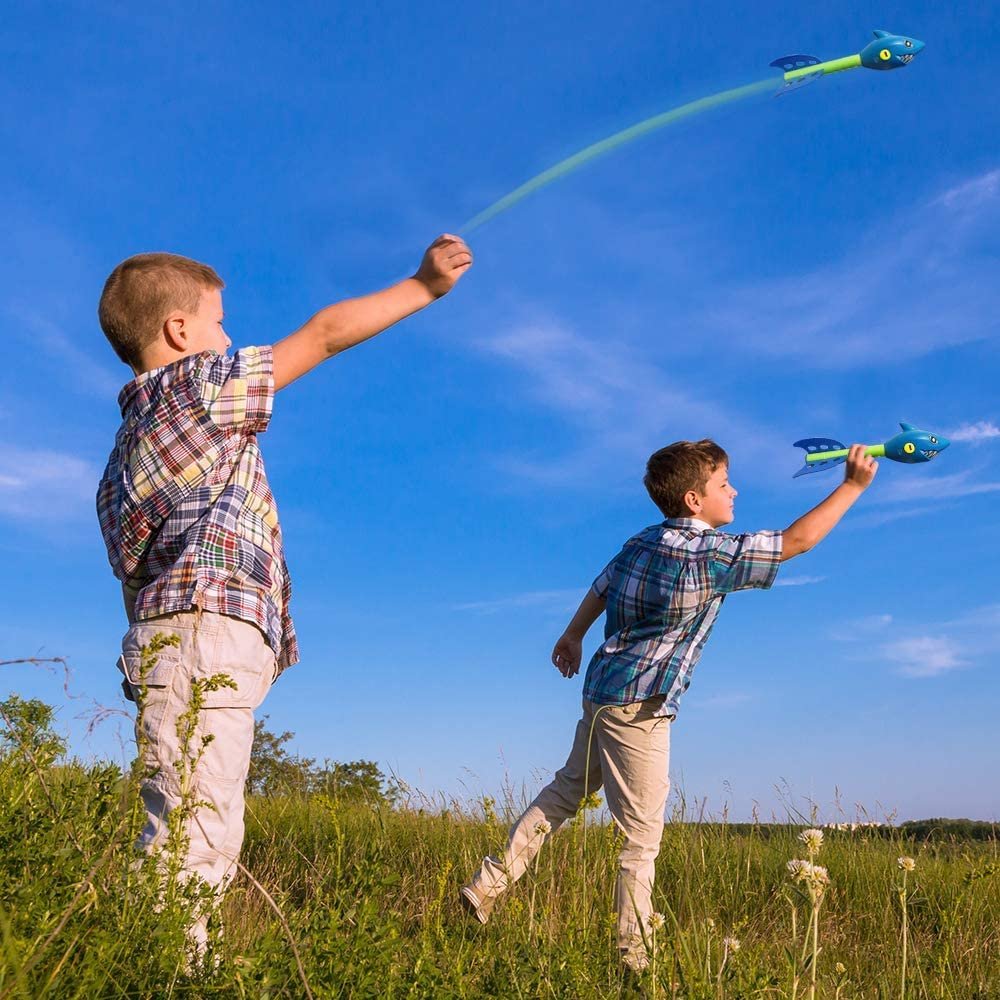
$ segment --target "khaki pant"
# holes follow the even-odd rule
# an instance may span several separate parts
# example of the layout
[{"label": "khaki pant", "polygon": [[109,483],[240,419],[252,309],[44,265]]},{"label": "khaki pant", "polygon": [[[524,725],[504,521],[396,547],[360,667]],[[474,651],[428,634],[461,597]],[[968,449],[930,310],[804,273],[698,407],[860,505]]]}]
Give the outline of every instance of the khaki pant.
[{"label": "khaki pant", "polygon": [[[187,854],[183,869],[197,875],[221,892],[234,874],[244,835],[244,795],[254,731],[253,713],[269,691],[275,675],[276,659],[259,628],[222,614],[194,611],[166,615],[134,623],[123,638],[123,654],[119,661],[135,701],[144,682],[147,691],[135,730],[148,775],[140,787],[147,818],[136,847],[149,854],[160,850],[167,840],[169,814],[181,802],[183,771],[189,771],[187,794],[191,801],[204,802],[186,822]],[[204,748],[194,768],[176,768],[183,755],[176,723],[191,705],[192,682],[225,673],[237,686],[204,692],[204,707],[199,711],[186,756],[190,760]],[[154,664],[141,676],[141,648],[159,633],[178,636],[180,645],[162,648]],[[200,918],[190,935],[196,946],[203,949],[206,937],[206,917]]]},{"label": "khaki pant", "polygon": [[513,825],[503,858],[487,857],[471,883],[480,898],[497,897],[522,875],[545,840],[538,824],[547,821],[553,831],[576,814],[583,797],[603,787],[608,809],[626,839],[620,855],[616,889],[619,949],[629,964],[642,964],[645,958],[640,925],[644,928],[652,911],[651,894],[664,823],[664,810],[669,791],[668,765],[671,719],[655,715],[665,700],[662,696],[623,706],[600,706],[585,700],[568,761]]}]

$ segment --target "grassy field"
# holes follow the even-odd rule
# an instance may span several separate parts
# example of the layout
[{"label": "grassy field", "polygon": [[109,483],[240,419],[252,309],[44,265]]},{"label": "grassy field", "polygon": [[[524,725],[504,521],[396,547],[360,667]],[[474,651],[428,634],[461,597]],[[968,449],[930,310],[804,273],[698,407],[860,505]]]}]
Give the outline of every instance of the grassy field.
[{"label": "grassy field", "polygon": [[[807,856],[800,825],[737,826],[676,820],[665,829],[655,900],[665,922],[652,938],[656,965],[640,980],[624,981],[615,956],[611,904],[618,841],[612,828],[579,819],[546,842],[536,865],[499,907],[487,928],[470,923],[457,905],[456,890],[484,854],[501,846],[506,826],[488,801],[467,810],[369,806],[320,795],[250,800],[244,863],[254,879],[241,875],[224,901],[225,935],[211,971],[185,973],[183,956],[184,896],[156,891],[156,873],[136,868],[130,844],[138,822],[132,785],[112,766],[60,765],[37,750],[31,757],[8,751],[0,761],[0,998],[199,997],[653,997],[810,997],[813,944],[818,945],[815,996],[851,998],[930,997],[969,1000],[1000,997],[1000,870],[995,839],[906,841],[897,830],[827,831],[816,861],[830,873],[821,902],[815,943],[809,927],[812,904],[808,884],[791,880],[786,862]],[[905,986],[902,977],[902,855],[916,860],[906,884],[907,962]]]}]

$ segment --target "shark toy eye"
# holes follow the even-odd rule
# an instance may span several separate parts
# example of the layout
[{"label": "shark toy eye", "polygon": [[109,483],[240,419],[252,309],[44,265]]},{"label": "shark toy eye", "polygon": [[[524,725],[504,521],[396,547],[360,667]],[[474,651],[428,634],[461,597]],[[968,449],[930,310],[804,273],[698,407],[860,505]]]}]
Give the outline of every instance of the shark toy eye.
[{"label": "shark toy eye", "polygon": [[930,443],[934,444],[938,444],[938,440],[934,435],[930,436]]},{"label": "shark toy eye", "polygon": [[903,446],[903,450],[907,455],[915,453],[916,448],[915,444],[912,442],[906,442]]},{"label": "shark toy eye", "polygon": [[907,48],[911,48],[912,46],[912,41],[908,39],[906,39],[904,44]]},{"label": "shark toy eye", "polygon": [[884,61],[888,61],[891,57],[891,53],[889,49],[886,48],[881,50],[879,54],[880,58]]}]

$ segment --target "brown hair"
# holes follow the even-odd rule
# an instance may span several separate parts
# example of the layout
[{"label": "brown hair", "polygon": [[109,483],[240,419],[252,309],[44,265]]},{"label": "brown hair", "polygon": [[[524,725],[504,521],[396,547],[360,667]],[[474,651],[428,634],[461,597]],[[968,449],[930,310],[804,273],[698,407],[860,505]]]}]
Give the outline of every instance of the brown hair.
[{"label": "brown hair", "polygon": [[116,353],[123,362],[134,367],[138,365],[143,350],[153,342],[162,324],[170,312],[177,309],[189,312],[196,312],[203,290],[220,289],[225,285],[213,268],[183,256],[167,253],[146,253],[133,256],[121,262],[110,274],[103,289],[98,310],[101,327]]},{"label": "brown hair", "polygon": [[692,489],[702,494],[710,476],[721,466],[728,466],[728,454],[711,439],[703,439],[697,442],[678,441],[655,452],[647,462],[644,484],[652,500],[666,517],[687,517],[692,515],[684,499],[685,494]]}]

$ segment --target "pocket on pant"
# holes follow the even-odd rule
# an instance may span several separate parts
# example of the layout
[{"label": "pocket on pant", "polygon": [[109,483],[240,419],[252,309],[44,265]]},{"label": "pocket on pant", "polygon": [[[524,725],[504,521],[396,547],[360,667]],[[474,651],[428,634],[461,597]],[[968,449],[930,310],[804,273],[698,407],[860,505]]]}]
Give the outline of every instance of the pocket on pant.
[{"label": "pocket on pant", "polygon": [[252,709],[258,707],[274,674],[274,656],[259,630],[244,622],[219,617],[219,632],[206,644],[192,680],[199,680],[208,687],[203,689],[203,704],[206,709]]},{"label": "pocket on pant", "polygon": [[248,669],[244,666],[225,665],[219,667],[210,673],[200,677],[193,678],[194,681],[200,681],[209,687],[203,689],[203,708],[208,709],[241,708],[254,708],[259,703],[262,678],[260,671]]},{"label": "pocket on pant", "polygon": [[141,647],[131,648],[131,644],[127,642],[122,654],[118,659],[117,665],[124,675],[127,681],[133,688],[138,689],[144,685],[149,688],[169,688],[181,659],[180,650],[175,647],[166,647],[152,656],[147,655],[144,662]]}]

